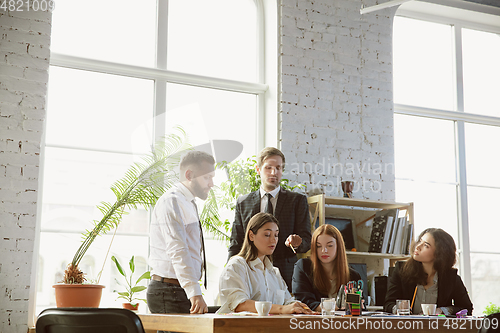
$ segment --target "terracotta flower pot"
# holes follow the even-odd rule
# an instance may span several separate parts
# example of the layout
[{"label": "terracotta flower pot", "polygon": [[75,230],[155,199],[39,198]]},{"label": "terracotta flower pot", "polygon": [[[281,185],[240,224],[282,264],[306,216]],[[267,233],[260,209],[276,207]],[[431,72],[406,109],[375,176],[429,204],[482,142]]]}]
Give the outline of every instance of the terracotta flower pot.
[{"label": "terracotta flower pot", "polygon": [[139,303],[122,303],[122,305],[124,309],[128,309],[133,311],[137,311],[139,306]]},{"label": "terracotta flower pot", "polygon": [[88,284],[54,284],[56,303],[57,307],[81,307],[98,308],[99,306],[102,294],[102,290],[105,286],[104,285]]}]

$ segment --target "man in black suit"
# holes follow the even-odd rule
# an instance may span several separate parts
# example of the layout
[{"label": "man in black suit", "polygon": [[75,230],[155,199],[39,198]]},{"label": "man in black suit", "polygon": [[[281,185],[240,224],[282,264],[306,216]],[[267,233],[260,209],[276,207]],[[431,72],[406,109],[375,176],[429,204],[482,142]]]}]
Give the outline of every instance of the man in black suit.
[{"label": "man in black suit", "polygon": [[273,214],[279,220],[279,240],[273,255],[273,263],[280,271],[290,291],[294,265],[298,258],[291,248],[293,247],[297,253],[305,253],[310,249],[311,241],[311,229],[307,199],[305,195],[282,189],[280,185],[285,157],[281,151],[272,147],[267,147],[260,152],[256,169],[261,179],[261,189],[238,198],[235,211],[235,219],[232,226],[231,240],[228,252],[228,259],[239,253],[242,246],[247,225],[251,217],[260,212],[267,212]]}]

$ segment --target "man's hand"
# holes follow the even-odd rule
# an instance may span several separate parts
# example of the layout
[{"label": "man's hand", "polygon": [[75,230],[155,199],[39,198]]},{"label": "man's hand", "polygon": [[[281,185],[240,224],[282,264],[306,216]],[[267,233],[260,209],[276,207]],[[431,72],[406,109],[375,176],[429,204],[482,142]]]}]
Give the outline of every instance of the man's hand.
[{"label": "man's hand", "polygon": [[208,307],[203,298],[201,295],[197,295],[190,298],[191,305],[190,312],[192,314],[197,314],[195,313],[203,314],[208,312]]},{"label": "man's hand", "polygon": [[300,246],[302,242],[302,238],[298,235],[294,234],[289,236],[288,237],[285,242],[285,245],[289,248],[291,244],[294,248],[296,248]]}]

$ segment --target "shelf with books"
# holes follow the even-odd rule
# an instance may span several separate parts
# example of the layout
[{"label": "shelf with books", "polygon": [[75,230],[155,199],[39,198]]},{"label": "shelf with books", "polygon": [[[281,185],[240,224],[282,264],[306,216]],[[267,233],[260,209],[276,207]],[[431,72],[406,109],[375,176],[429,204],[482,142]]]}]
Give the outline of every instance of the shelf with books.
[{"label": "shelf with books", "polygon": [[323,194],[308,197],[311,221],[311,230],[313,231],[320,225],[324,224],[326,220],[331,219],[351,221],[354,246],[357,252],[368,252],[393,253],[398,254],[397,252],[391,251],[378,251],[377,249],[370,251],[370,242],[372,238],[372,229],[373,221],[375,217],[390,210],[400,212],[402,211],[408,225],[413,225],[413,203],[388,202],[360,199],[355,199],[340,197],[330,197]]},{"label": "shelf with books", "polygon": [[[369,252],[372,238],[372,226],[375,217],[385,213],[390,210],[396,210],[402,213],[406,220],[408,225],[413,225],[414,221],[413,217],[414,215],[413,203],[389,202],[339,197],[331,197],[320,194],[308,197],[312,231],[326,222],[334,224],[339,221],[349,221],[352,230],[352,236],[348,234],[351,230],[341,230],[346,241],[347,253],[349,262],[365,263],[367,266],[367,272],[369,277],[388,274],[389,267],[394,265],[397,260],[406,260],[410,256],[392,251],[394,253]],[[396,245],[396,237],[388,237],[394,241],[393,247]],[[354,244],[355,252],[347,244],[349,243]],[[346,239],[347,235],[352,238],[352,242]],[[384,247],[387,248],[391,243],[387,242]],[[413,234],[408,240],[407,246],[412,238]]]},{"label": "shelf with books", "polygon": [[[320,225],[327,223],[335,225],[342,232],[346,245],[348,262],[363,270],[362,279],[364,275],[371,290],[367,291],[369,295],[375,295],[375,277],[383,275],[387,276],[390,268],[398,261],[407,259],[411,256],[397,252],[408,252],[403,249],[408,248],[414,235],[408,231],[406,244],[403,240],[403,232],[398,233],[397,228],[393,230],[395,224],[399,227],[400,217],[403,228],[413,228],[414,220],[414,210],[413,203],[389,202],[339,197],[331,197],[321,194],[308,197],[309,210],[311,221],[311,228],[312,232]],[[384,237],[377,236],[372,227],[378,223],[378,230]],[[385,233],[389,235],[384,241]],[[309,256],[309,252],[301,256]],[[392,220],[387,217],[392,215]]]}]

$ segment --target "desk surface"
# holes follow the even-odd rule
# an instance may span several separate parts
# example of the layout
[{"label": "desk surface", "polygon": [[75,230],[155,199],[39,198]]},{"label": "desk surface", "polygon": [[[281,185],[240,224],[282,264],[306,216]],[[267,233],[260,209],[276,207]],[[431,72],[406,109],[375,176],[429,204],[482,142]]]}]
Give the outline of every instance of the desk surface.
[{"label": "desk surface", "polygon": [[349,332],[360,331],[370,333],[409,331],[424,333],[451,332],[457,331],[465,333],[477,333],[482,323],[482,318],[466,319],[460,319],[429,317],[397,317],[393,316],[387,317],[330,317],[298,315],[276,315],[263,317],[257,316],[219,315],[212,314],[195,315],[171,314],[139,314],[146,331],[167,330],[182,332],[211,333],[270,332],[276,333],[293,332],[304,330],[311,332],[326,332],[331,329],[340,332]]}]

